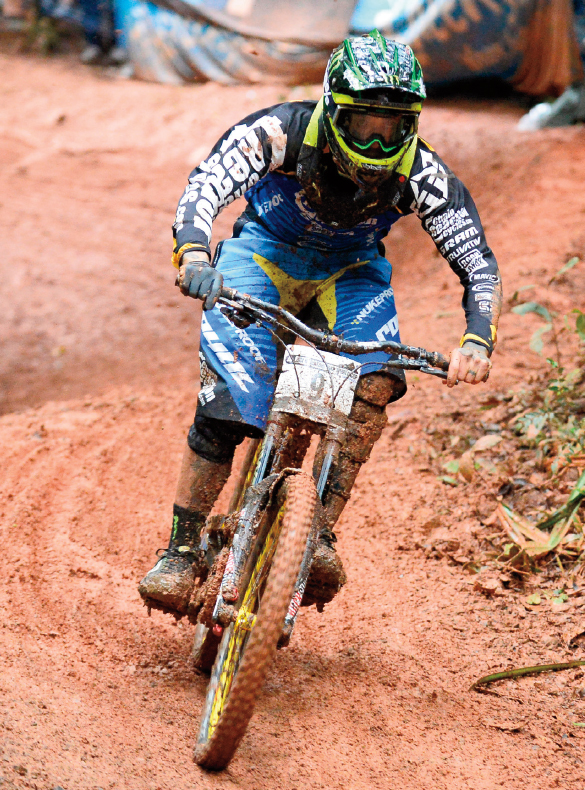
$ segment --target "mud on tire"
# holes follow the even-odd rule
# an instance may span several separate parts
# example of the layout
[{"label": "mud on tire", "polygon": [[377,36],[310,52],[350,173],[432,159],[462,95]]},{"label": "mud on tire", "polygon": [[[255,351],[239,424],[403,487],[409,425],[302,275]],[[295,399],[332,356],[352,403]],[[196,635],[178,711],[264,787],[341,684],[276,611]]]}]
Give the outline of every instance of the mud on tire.
[{"label": "mud on tire", "polygon": [[226,685],[226,668],[229,654],[233,656],[235,633],[234,622],[224,632],[213,671],[203,712],[199,739],[194,751],[194,759],[201,767],[219,771],[227,766],[244,734],[273,658],[292,596],[312,522],[317,496],[313,478],[303,473],[298,473],[285,478],[277,498],[279,507],[271,509],[270,517],[274,522],[282,514],[280,533],[272,562],[264,585],[254,623],[241,645],[241,655],[230,678],[227,694],[222,690]]}]

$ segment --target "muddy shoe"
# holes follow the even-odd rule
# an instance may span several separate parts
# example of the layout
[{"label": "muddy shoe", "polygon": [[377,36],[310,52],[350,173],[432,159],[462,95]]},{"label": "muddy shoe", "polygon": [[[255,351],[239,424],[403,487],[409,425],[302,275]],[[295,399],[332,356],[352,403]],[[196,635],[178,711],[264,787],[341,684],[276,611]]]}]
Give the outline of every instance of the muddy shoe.
[{"label": "muddy shoe", "polygon": [[140,583],[138,589],[141,596],[148,607],[162,610],[166,612],[182,614],[186,612],[194,586],[196,577],[194,569],[199,561],[198,553],[194,552],[188,547],[182,547],[166,549],[156,564],[145,576]]},{"label": "muddy shoe", "polygon": [[322,611],[324,605],[330,602],[345,583],[347,579],[341,560],[333,545],[336,541],[336,535],[329,530],[322,530],[313,559],[309,576],[301,605],[306,607],[316,603],[318,611]]}]

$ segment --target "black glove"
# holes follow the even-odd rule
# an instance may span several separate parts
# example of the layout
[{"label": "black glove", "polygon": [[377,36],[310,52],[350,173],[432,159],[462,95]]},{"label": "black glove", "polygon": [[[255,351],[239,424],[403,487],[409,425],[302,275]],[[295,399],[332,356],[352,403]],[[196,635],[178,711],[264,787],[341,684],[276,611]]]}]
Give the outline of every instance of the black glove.
[{"label": "black glove", "polygon": [[177,283],[182,293],[191,297],[200,299],[204,302],[203,309],[208,311],[214,307],[220,295],[223,284],[223,276],[207,262],[202,260],[187,262],[181,264]]}]

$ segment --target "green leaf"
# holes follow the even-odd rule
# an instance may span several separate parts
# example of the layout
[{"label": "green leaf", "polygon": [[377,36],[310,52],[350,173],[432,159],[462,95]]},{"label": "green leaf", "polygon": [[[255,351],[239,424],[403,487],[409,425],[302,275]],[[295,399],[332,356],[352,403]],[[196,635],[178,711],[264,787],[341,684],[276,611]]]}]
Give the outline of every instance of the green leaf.
[{"label": "green leaf", "polygon": [[578,316],[576,320],[576,330],[581,340],[585,342],[585,313],[581,312]]},{"label": "green leaf", "polygon": [[492,475],[498,473],[498,469],[494,463],[487,459],[483,458],[480,458],[475,461],[475,469],[481,469],[485,470],[488,474]]},{"label": "green leaf", "polygon": [[458,481],[454,478],[450,476],[440,476],[438,479],[447,485],[453,486],[454,487],[459,485]]},{"label": "green leaf", "polygon": [[527,285],[521,287],[514,292],[510,300],[511,302],[515,302],[518,300],[519,294],[527,290],[533,289],[537,286],[535,285]]},{"label": "green leaf", "polygon": [[544,342],[542,338],[543,334],[549,332],[553,327],[552,323],[547,323],[535,331],[532,336],[529,345],[531,350],[540,355],[542,351],[544,346]]},{"label": "green leaf", "polygon": [[455,459],[444,464],[443,467],[446,471],[452,474],[457,474],[459,470],[459,462]]},{"label": "green leaf", "polygon": [[570,259],[549,281],[549,286],[556,279],[574,267],[581,260],[577,256]]},{"label": "green leaf", "polygon": [[552,317],[549,311],[545,306],[533,301],[534,302],[527,302],[512,308],[513,312],[519,315],[525,315],[531,313],[535,313],[550,323],[552,323]]},{"label": "green leaf", "polygon": [[529,605],[539,605],[541,602],[541,598],[539,594],[535,593],[527,597],[526,602]]}]

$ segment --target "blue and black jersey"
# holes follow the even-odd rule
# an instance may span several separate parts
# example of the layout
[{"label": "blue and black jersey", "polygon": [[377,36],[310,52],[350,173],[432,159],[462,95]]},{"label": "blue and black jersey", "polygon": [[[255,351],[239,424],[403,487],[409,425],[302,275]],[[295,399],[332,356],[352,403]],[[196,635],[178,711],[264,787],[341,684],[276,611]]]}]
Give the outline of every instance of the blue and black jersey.
[{"label": "blue and black jersey", "polygon": [[416,213],[442,255],[459,278],[464,288],[463,305],[467,322],[465,337],[493,349],[501,303],[501,285],[496,259],[488,245],[476,207],[466,187],[449,169],[429,144],[419,138],[410,176],[385,182],[369,195],[358,195],[358,186],[338,172],[327,147],[316,102],[307,101],[280,104],[254,113],[228,130],[216,144],[209,155],[190,175],[188,185],[180,201],[173,229],[175,238],[174,261],[177,265],[183,253],[191,249],[209,250],[212,222],[222,209],[243,194],[249,203],[238,224],[254,222],[273,239],[296,248],[324,253],[348,253],[369,248],[375,249],[399,219],[407,214]]}]

